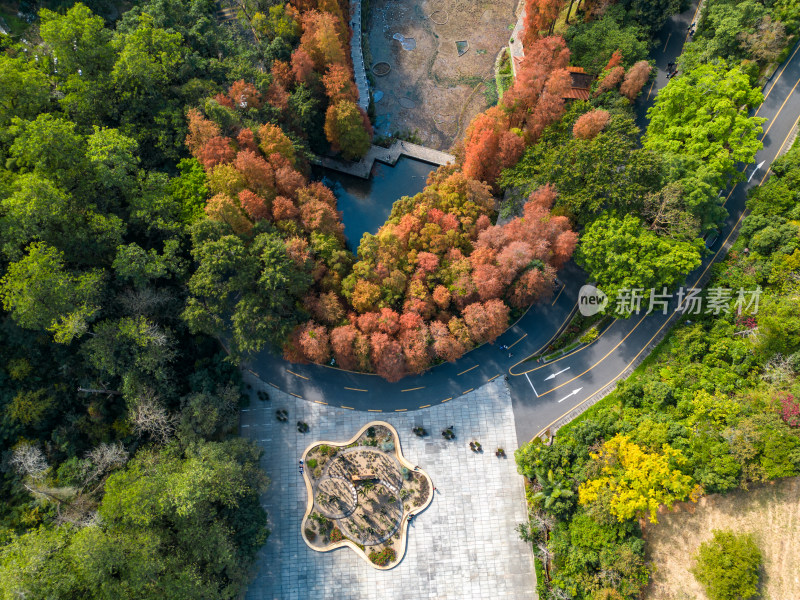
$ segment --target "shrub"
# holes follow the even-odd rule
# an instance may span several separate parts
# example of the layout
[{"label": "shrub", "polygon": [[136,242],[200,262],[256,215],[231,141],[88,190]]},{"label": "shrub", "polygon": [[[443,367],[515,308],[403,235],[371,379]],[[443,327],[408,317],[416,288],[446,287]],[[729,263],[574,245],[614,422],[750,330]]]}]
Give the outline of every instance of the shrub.
[{"label": "shrub", "polygon": [[330,456],[328,457],[335,455],[337,452],[337,448],[330,446],[326,445],[322,445],[319,449],[322,454],[325,455]]},{"label": "shrub", "polygon": [[595,340],[599,336],[598,331],[596,327],[593,327],[587,331],[580,339],[581,343],[587,344]]},{"label": "shrub", "polygon": [[331,543],[335,543],[345,539],[342,533],[341,533],[340,529],[334,527],[329,536],[329,538]]},{"label": "shrub", "polygon": [[396,553],[394,549],[390,547],[388,547],[379,552],[374,551],[369,554],[369,559],[375,564],[379,566],[384,566],[392,562],[396,559]]},{"label": "shrub", "polygon": [[306,465],[311,469],[315,469],[318,465],[318,461],[315,459],[309,459],[306,461]]},{"label": "shrub", "polygon": [[691,570],[697,581],[703,585],[707,596],[712,600],[746,600],[753,597],[758,593],[759,581],[759,572],[762,562],[762,554],[750,534],[736,534],[731,531],[714,530],[712,539],[702,544],[695,558],[696,564]]},{"label": "shrub", "polygon": [[308,528],[305,531],[306,538],[311,542],[315,541],[316,537],[316,534],[312,529]]},{"label": "shrub", "polygon": [[780,395],[781,409],[781,417],[786,424],[792,427],[800,427],[800,402],[791,394],[787,392]]}]

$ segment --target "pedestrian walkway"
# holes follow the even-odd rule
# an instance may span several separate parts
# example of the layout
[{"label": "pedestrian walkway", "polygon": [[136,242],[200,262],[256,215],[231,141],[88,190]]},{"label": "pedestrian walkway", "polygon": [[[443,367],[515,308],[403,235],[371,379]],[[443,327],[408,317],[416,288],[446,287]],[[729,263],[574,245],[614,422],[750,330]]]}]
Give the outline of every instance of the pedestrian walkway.
[{"label": "pedestrian walkway", "polygon": [[330,157],[319,156],[314,159],[314,163],[327,168],[349,174],[361,178],[368,179],[375,161],[379,161],[394,167],[401,156],[405,156],[436,165],[443,165],[455,163],[455,156],[450,154],[405,141],[397,141],[388,148],[372,145],[370,149],[362,159],[356,162],[350,162]]},{"label": "pedestrian walkway", "polygon": [[367,77],[362,48],[362,27],[361,0],[351,0],[350,8],[352,33],[351,42],[351,57],[354,68],[354,77],[359,96],[358,101],[359,106],[365,111],[368,109],[370,100],[369,89],[369,82]]},{"label": "pedestrian walkway", "polygon": [[[281,392],[248,375],[244,376],[254,389],[250,406],[242,410],[240,434],[264,448],[261,464],[272,480],[261,501],[269,516],[270,537],[259,553],[254,567],[255,577],[246,590],[245,600],[296,600],[315,599],[360,600],[385,596],[397,600],[435,599],[440,600],[534,600],[536,585],[531,547],[520,540],[515,528],[527,515],[522,477],[517,473],[512,454],[517,445],[509,393],[501,379],[468,394],[422,412],[381,413],[380,418],[396,426],[403,455],[429,473],[436,490],[432,504],[411,521],[405,558],[392,570],[378,571],[349,549],[320,553],[311,549],[303,542],[300,529],[308,494],[295,465],[306,447],[317,440],[348,441],[354,432],[376,418],[374,414],[308,402]],[[301,420],[311,425],[307,435],[276,419],[275,410],[282,408],[289,411],[290,421]],[[455,428],[456,440],[446,441],[437,432],[451,423]],[[488,452],[475,455],[467,443],[478,439]],[[255,390],[269,389],[270,402],[257,400]],[[437,434],[419,437],[411,432],[417,425]],[[502,446],[511,458],[499,460],[492,450]]]},{"label": "pedestrian walkway", "polygon": [[508,45],[510,54],[512,71],[513,75],[516,76],[516,70],[518,62],[524,58],[524,50],[521,37],[522,38],[524,31],[524,21],[526,13],[523,6],[515,25]]}]

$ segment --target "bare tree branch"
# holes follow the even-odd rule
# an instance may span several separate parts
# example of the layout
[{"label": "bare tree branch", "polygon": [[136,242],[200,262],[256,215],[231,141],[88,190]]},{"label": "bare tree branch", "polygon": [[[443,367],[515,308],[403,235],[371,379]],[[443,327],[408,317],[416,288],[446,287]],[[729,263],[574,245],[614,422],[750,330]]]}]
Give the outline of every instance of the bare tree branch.
[{"label": "bare tree branch", "polygon": [[140,437],[146,434],[158,443],[165,444],[173,435],[176,425],[176,419],[160,404],[155,396],[151,394],[147,394],[138,400],[136,404],[131,410],[129,418],[134,429]]}]

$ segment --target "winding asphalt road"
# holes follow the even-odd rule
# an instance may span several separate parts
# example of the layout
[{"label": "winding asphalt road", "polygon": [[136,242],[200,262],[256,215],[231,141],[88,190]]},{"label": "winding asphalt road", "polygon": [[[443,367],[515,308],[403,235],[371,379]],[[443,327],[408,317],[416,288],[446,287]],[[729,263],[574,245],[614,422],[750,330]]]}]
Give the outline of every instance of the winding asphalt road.
[{"label": "winding asphalt road", "polygon": [[[629,367],[649,353],[658,336],[674,324],[683,313],[675,312],[676,302],[671,303],[665,315],[659,312],[613,321],[594,342],[562,358],[542,364],[524,359],[542,351],[562,330],[576,312],[578,292],[587,276],[571,262],[559,274],[562,285],[550,300],[534,306],[493,344],[484,345],[468,353],[456,362],[439,365],[421,374],[390,383],[375,375],[350,372],[326,366],[293,364],[266,352],[256,355],[248,369],[266,383],[305,400],[356,410],[379,412],[394,412],[418,410],[449,401],[499,377],[507,376],[512,396],[518,438],[521,443],[541,433],[576,408],[589,402],[626,372]],[[766,168],[790,143],[790,137],[800,114],[800,95],[794,93],[800,83],[800,54],[800,44],[765,85],[765,101],[754,113],[767,119],[762,140],[765,147],[756,155],[756,164],[764,162],[764,167],[746,182],[724,191],[726,208],[729,213],[719,239],[701,265],[687,277],[685,287],[698,287],[709,274],[711,264],[724,257],[743,218],[748,188],[762,184],[767,176]],[[657,91],[666,85],[666,65],[678,56],[687,36],[687,28],[697,15],[696,1],[689,10],[671,18],[665,25],[653,54],[658,72],[652,85],[636,104],[637,120],[641,126],[646,125],[646,110],[652,105]],[[746,176],[753,174],[755,165],[746,166]],[[509,345],[510,351],[499,351],[500,345]]]}]

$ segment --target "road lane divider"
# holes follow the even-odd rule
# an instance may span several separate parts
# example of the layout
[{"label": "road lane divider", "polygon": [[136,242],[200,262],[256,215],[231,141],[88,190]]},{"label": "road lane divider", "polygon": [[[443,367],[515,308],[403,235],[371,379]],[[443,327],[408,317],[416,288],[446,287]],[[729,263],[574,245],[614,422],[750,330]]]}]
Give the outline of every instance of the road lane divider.
[{"label": "road lane divider", "polygon": [[509,347],[508,345],[508,349],[512,348],[521,341],[526,338],[528,334],[526,332],[525,334],[512,344]]},{"label": "road lane divider", "polygon": [[479,366],[478,364],[475,365],[457,374],[457,376],[463,375],[464,374],[472,370],[473,370]]}]

